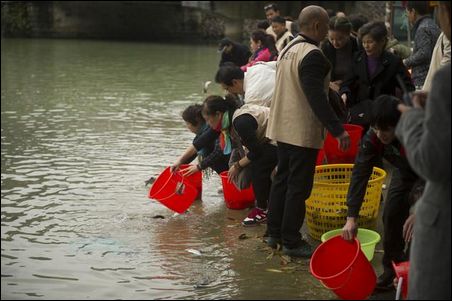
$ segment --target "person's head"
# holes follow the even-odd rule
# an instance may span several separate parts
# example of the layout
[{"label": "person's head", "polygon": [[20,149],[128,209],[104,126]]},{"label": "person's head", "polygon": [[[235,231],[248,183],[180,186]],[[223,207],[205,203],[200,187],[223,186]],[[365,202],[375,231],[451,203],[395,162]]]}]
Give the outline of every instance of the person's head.
[{"label": "person's head", "polygon": [[227,110],[231,118],[233,113],[237,108],[237,103],[231,95],[226,95],[224,98],[220,96],[213,95],[208,97],[203,101],[202,115],[206,122],[211,128],[216,129],[222,120],[223,115]]},{"label": "person's head", "polygon": [[266,19],[264,20],[262,20],[257,23],[257,29],[262,31],[265,32],[266,32],[266,30],[270,25],[269,21]]},{"label": "person's head", "polygon": [[367,56],[376,58],[380,56],[386,47],[387,39],[388,32],[384,22],[370,22],[360,27],[359,34],[362,45],[367,55]]},{"label": "person's head", "polygon": [[349,20],[345,17],[332,17],[329,22],[328,39],[335,49],[340,49],[347,45],[350,40],[350,35],[352,26]]},{"label": "person's head", "polygon": [[450,2],[448,1],[439,1],[439,8],[437,12],[437,16],[438,18],[439,24],[446,37],[447,37],[450,42],[451,38],[451,9]]},{"label": "person's head", "polygon": [[332,9],[330,8],[326,8],[326,11],[330,19],[331,18],[333,17],[336,16],[336,12]]},{"label": "person's head", "polygon": [[273,3],[271,3],[269,4],[264,6],[264,9],[266,17],[269,23],[270,23],[272,18],[280,15],[280,11],[277,5]]},{"label": "person's head", "polygon": [[284,33],[286,30],[286,21],[283,17],[279,16],[276,16],[271,19],[271,25],[274,32],[277,36]]},{"label": "person's head", "polygon": [[196,134],[199,130],[205,123],[205,121],[202,115],[202,105],[198,104],[194,104],[187,107],[182,113],[182,117],[186,124],[186,126],[191,132]]},{"label": "person's head", "polygon": [[218,51],[227,53],[231,52],[231,51],[233,47],[233,42],[228,38],[224,38],[219,42],[219,46]]},{"label": "person's head", "polygon": [[273,54],[277,54],[277,51],[275,45],[275,40],[273,36],[261,31],[255,31],[251,34],[250,41],[250,47],[253,52],[261,48],[268,48],[271,53]]},{"label": "person's head", "polygon": [[345,19],[346,15],[345,13],[341,11],[337,11],[335,16],[338,17],[344,17]]},{"label": "person's head", "polygon": [[221,85],[223,89],[227,91],[232,94],[236,94],[244,95],[243,85],[244,77],[244,73],[241,68],[231,63],[226,63],[219,68],[215,76],[215,82]]},{"label": "person's head", "polygon": [[300,33],[304,34],[315,41],[319,43],[324,40],[328,32],[328,26],[329,20],[328,15],[325,9],[319,6],[311,5],[304,8],[300,13],[298,18],[300,29]]},{"label": "person's head", "polygon": [[362,26],[367,23],[368,23],[368,18],[365,16],[361,14],[353,14],[348,17],[348,18],[350,22],[352,25],[352,31],[356,33],[357,33]]},{"label": "person's head", "polygon": [[392,143],[395,138],[395,128],[400,118],[401,112],[397,108],[398,104],[400,104],[399,100],[393,96],[387,95],[381,95],[372,102],[371,108],[370,121],[370,125],[373,130],[376,134],[380,141],[384,144],[388,144]]},{"label": "person's head", "polygon": [[429,2],[427,1],[407,1],[406,11],[408,19],[408,20],[411,23],[409,24],[413,24],[417,21],[416,20],[425,15],[429,14]]}]

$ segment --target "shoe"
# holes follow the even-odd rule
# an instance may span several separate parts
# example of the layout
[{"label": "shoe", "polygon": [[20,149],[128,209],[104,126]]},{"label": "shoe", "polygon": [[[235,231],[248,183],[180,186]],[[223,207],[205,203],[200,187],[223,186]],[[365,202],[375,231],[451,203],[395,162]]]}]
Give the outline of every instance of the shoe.
[{"label": "shoe", "polygon": [[267,245],[273,249],[277,249],[278,244],[281,245],[282,245],[282,241],[281,238],[276,238],[268,236],[269,237],[264,237],[264,241]]},{"label": "shoe", "polygon": [[314,251],[312,247],[306,242],[302,240],[301,245],[295,248],[288,248],[284,246],[282,250],[284,254],[293,257],[299,257],[310,258],[312,255]]},{"label": "shoe", "polygon": [[386,290],[394,289],[393,282],[394,277],[395,279],[395,273],[392,269],[386,268],[385,267],[383,274],[380,275],[377,280],[376,287],[376,288]]},{"label": "shoe", "polygon": [[267,221],[267,210],[263,210],[259,208],[255,207],[257,208],[253,208],[246,218],[242,221],[242,225],[245,226],[254,226]]}]

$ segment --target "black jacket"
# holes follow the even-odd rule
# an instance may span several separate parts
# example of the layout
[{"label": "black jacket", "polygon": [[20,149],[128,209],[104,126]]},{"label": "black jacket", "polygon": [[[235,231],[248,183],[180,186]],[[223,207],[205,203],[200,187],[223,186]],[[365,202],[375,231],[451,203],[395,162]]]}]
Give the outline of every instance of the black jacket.
[{"label": "black jacket", "polygon": [[[401,97],[402,90],[395,76],[399,73],[408,91],[414,91],[415,89],[407,69],[403,64],[401,58],[387,51],[383,51],[380,60],[380,64],[372,78],[368,77],[367,58],[366,54],[363,50],[356,53],[350,70],[341,86],[340,94],[347,93],[347,107],[350,107],[362,101],[369,99],[373,100],[380,95],[385,94]],[[400,90],[396,92],[396,87]]]},{"label": "black jacket", "polygon": [[220,60],[219,66],[221,66],[227,62],[231,62],[240,67],[241,66],[246,65],[251,54],[250,50],[246,46],[233,42],[233,46],[231,52],[229,53],[223,52],[221,58],[221,62]]},{"label": "black jacket", "polygon": [[[323,53],[332,65],[331,77],[330,81],[334,81],[338,80],[334,77],[334,70],[336,70],[336,50],[327,38],[321,45],[321,49]],[[358,51],[362,50],[356,38],[350,36],[350,40],[352,47],[352,55],[355,55]]]},{"label": "black jacket", "polygon": [[414,173],[407,160],[405,150],[399,141],[396,138],[391,144],[387,145],[383,144],[378,138],[373,130],[369,129],[364,136],[361,141],[359,152],[355,160],[350,184],[347,197],[348,216],[353,217],[357,217],[365,195],[368,181],[372,173],[374,166],[382,168],[382,158],[386,159],[393,167],[398,169],[400,173],[402,181],[406,183],[414,183],[419,177]]},{"label": "black jacket", "polygon": [[218,134],[209,127],[207,127],[196,135],[193,141],[193,144],[197,150],[199,154],[193,156],[183,163],[187,164],[193,161],[198,155],[202,155],[202,160],[199,165],[202,170],[210,167],[219,174],[224,171],[229,169],[228,163],[229,161],[230,155],[224,155],[219,145]]}]

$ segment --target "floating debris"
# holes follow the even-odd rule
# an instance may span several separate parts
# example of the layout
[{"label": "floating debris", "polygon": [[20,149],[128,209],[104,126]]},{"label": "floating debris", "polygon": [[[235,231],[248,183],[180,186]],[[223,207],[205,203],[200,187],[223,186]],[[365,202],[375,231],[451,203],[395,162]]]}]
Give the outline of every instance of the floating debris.
[{"label": "floating debris", "polygon": [[186,251],[195,255],[200,256],[203,254],[198,250],[192,249],[186,249]]},{"label": "floating debris", "polygon": [[266,271],[271,272],[279,273],[283,273],[283,271],[282,270],[274,269],[266,269]]},{"label": "floating debris", "polygon": [[238,239],[241,240],[247,239],[251,237],[248,236],[244,233],[243,233],[239,235]]},{"label": "floating debris", "polygon": [[290,256],[285,255],[281,255],[280,257],[281,259],[280,264],[282,265],[286,265],[292,261],[290,257]]}]

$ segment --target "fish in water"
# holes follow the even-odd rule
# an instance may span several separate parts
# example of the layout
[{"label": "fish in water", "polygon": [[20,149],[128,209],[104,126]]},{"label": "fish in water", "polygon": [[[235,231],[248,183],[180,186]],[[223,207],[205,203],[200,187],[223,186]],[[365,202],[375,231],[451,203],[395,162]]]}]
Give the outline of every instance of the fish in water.
[{"label": "fish in water", "polygon": [[176,186],[175,193],[178,195],[182,195],[184,191],[185,185],[184,186],[183,182],[178,182]]},{"label": "fish in water", "polygon": [[156,178],[153,176],[152,176],[147,180],[145,182],[145,186],[150,185],[148,184],[152,184],[155,182]]},{"label": "fish in water", "polygon": [[207,81],[203,83],[203,93],[206,94],[207,92],[208,87],[211,83],[211,81]]},{"label": "fish in water", "polygon": [[195,255],[201,256],[202,254],[199,250],[191,249],[186,249],[186,251]]},{"label": "fish in water", "polygon": [[156,215],[151,218],[155,219],[165,219],[165,217],[161,215]]}]

